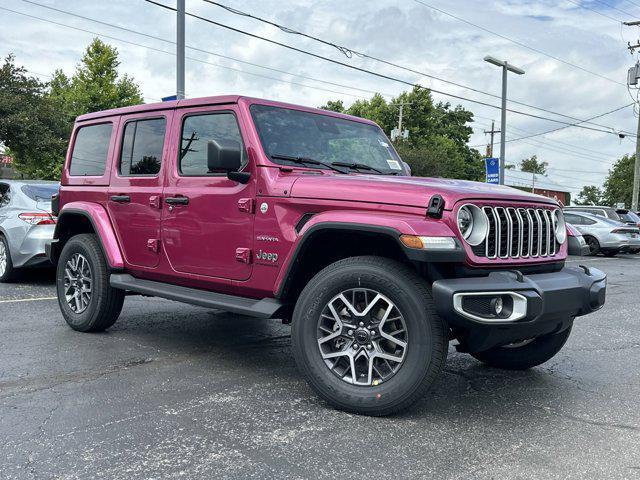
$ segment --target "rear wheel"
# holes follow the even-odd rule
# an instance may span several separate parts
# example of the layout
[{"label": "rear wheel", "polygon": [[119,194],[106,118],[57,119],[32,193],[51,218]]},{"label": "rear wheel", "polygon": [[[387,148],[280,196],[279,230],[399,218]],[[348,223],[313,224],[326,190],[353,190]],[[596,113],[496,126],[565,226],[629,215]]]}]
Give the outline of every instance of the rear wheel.
[{"label": "rear wheel", "polygon": [[70,327],[75,330],[85,332],[93,332],[105,330],[114,324],[118,317],[122,308],[124,299],[124,291],[112,288],[109,284],[109,269],[96,236],[92,234],[81,234],[70,239],[63,248],[58,262],[56,277],[58,300],[63,316]]},{"label": "rear wheel", "polygon": [[558,333],[543,336],[508,345],[496,347],[482,352],[472,353],[473,357],[490,366],[503,369],[514,370],[525,370],[539,365],[549,360],[559,352],[566,342],[571,332],[571,326],[563,331]]},{"label": "rear wheel", "polygon": [[586,235],[588,236],[584,236],[585,242],[587,243],[588,249],[589,247],[588,254],[589,256],[593,256],[597,255],[600,251],[600,245],[598,241],[595,237],[590,236]]},{"label": "rear wheel", "polygon": [[8,282],[15,279],[16,275],[16,270],[13,265],[9,249],[8,241],[6,239],[3,235],[0,235],[0,282]]},{"label": "rear wheel", "polygon": [[446,323],[436,314],[430,291],[424,280],[409,268],[393,260],[379,257],[353,257],[333,263],[316,275],[305,288],[297,302],[293,316],[292,343],[296,362],[311,386],[320,396],[337,408],[351,412],[370,415],[388,415],[407,408],[423,396],[436,379],[446,360],[448,341]]}]

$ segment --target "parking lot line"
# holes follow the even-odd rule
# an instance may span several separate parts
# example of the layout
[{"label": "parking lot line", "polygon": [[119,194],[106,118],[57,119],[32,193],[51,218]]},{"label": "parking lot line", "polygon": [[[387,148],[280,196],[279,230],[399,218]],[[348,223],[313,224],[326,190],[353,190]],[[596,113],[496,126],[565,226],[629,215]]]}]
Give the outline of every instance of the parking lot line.
[{"label": "parking lot line", "polygon": [[24,302],[34,301],[53,300],[57,299],[57,297],[38,297],[36,298],[28,298],[18,299],[0,300],[0,304],[3,303]]}]

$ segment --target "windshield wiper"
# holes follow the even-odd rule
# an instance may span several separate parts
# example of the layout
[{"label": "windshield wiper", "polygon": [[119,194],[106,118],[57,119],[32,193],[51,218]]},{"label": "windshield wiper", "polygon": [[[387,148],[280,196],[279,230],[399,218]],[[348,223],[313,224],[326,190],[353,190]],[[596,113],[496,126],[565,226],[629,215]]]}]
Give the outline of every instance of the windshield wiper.
[{"label": "windshield wiper", "polygon": [[322,162],[318,160],[310,158],[299,156],[293,156],[281,154],[271,154],[270,158],[274,160],[281,160],[290,161],[294,163],[301,164],[316,165],[323,166],[343,174],[349,173],[340,168],[338,168],[332,164]]},{"label": "windshield wiper", "polygon": [[356,170],[364,170],[377,172],[379,174],[384,174],[386,173],[378,169],[362,163],[356,163],[342,162],[332,162],[332,165],[345,167]]}]

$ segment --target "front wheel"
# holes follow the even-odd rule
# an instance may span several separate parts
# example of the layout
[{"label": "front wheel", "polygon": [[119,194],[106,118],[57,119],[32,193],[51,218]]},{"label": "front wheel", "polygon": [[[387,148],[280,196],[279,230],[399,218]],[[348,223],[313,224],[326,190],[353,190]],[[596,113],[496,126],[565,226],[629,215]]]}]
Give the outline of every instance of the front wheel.
[{"label": "front wheel", "polygon": [[436,313],[428,286],[413,270],[398,262],[383,257],[354,257],[339,261],[325,268],[310,281],[301,294],[294,310],[292,328],[292,344],[296,362],[312,388],[324,399],[337,408],[354,413],[373,415],[388,415],[407,408],[423,396],[438,376],[446,360],[448,341],[446,324]]},{"label": "front wheel", "polygon": [[562,348],[566,342],[571,332],[571,326],[561,332],[542,336],[509,345],[495,347],[485,351],[470,354],[476,359],[492,367],[510,370],[525,370],[542,364],[554,357]]},{"label": "front wheel", "polygon": [[109,283],[109,272],[108,265],[96,236],[92,234],[82,234],[73,237],[67,242],[62,251],[57,265],[56,280],[58,301],[62,313],[69,326],[75,330],[85,332],[95,332],[105,330],[114,324],[118,317],[122,308],[124,299],[124,291],[112,288]]},{"label": "front wheel", "polygon": [[589,256],[593,256],[597,255],[600,251],[600,245],[598,241],[595,237],[589,236],[584,236],[585,242],[586,242],[588,247],[588,251],[587,255]]}]

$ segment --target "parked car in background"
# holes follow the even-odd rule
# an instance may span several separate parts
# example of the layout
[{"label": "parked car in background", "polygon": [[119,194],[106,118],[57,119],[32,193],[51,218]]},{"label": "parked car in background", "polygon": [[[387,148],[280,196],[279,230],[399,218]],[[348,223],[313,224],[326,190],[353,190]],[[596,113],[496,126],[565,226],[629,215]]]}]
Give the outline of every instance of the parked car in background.
[{"label": "parked car in background", "polygon": [[0,282],[8,281],[14,278],[19,269],[29,267],[46,266],[51,264],[45,254],[45,244],[52,239],[55,227],[56,220],[51,211],[51,196],[58,193],[59,186],[57,182],[0,180]]},{"label": "parked car in background", "polygon": [[640,249],[640,229],[626,225],[622,222],[583,212],[572,209],[571,210],[565,209],[565,221],[575,227],[583,236],[585,241],[589,248],[589,255],[594,255],[601,253],[607,256],[614,256],[621,252],[626,252],[633,250]]},{"label": "parked car in background", "polygon": [[571,224],[566,223],[568,238],[568,254],[575,256],[583,256],[589,254],[589,248],[584,238],[580,232]]},{"label": "parked car in background", "polygon": [[598,216],[606,218],[617,221],[622,221],[621,217],[617,212],[615,208],[606,206],[569,206],[564,208],[564,212],[572,211],[576,211],[588,213]]},{"label": "parked car in background", "polygon": [[629,225],[633,225],[640,228],[640,216],[634,212],[626,209],[617,209],[616,212],[620,217],[622,222]]}]

